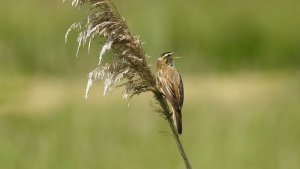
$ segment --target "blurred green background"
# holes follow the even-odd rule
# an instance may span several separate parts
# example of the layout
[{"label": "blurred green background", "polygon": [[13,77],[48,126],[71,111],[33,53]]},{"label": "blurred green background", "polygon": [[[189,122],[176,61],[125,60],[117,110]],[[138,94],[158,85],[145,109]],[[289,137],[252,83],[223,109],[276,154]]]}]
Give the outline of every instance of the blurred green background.
[{"label": "blurred green background", "polygon": [[[185,86],[185,98],[183,120],[184,130],[181,138],[194,168],[227,169],[300,169],[300,74],[299,70],[300,60],[300,1],[293,0],[281,1],[277,0],[243,1],[234,0],[224,1],[213,0],[191,1],[167,0],[163,1],[117,0],[114,2],[126,20],[131,30],[145,41],[144,47],[147,54],[151,56],[148,61],[154,66],[154,61],[163,51],[174,51],[183,58],[175,62],[182,75]],[[9,1],[0,0],[0,169],[39,169],[126,168],[130,169],[151,168],[184,168],[168,127],[162,117],[153,111],[155,107],[151,106],[152,96],[146,93],[129,101],[122,99],[122,92],[118,90],[106,97],[102,96],[102,83],[93,86],[89,99],[84,101],[84,94],[87,73],[97,65],[100,42],[94,42],[90,55],[84,48],[76,58],[76,31],[70,34],[68,43],[64,44],[64,35],[69,26],[86,15],[86,8],[79,9],[71,7],[70,2],[62,3],[58,0],[52,1],[41,0]]]}]

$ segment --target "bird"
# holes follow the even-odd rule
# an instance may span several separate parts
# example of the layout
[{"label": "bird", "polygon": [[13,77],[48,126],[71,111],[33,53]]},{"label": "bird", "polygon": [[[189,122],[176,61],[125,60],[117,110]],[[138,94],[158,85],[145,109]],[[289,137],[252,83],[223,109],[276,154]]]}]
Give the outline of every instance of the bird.
[{"label": "bird", "polygon": [[170,103],[172,110],[172,118],[178,134],[182,134],[182,109],[184,98],[184,89],[182,79],[180,74],[176,68],[175,67],[174,63],[174,59],[180,57],[174,57],[174,53],[172,52],[165,52],[160,55],[156,61],[157,74],[156,78],[156,82],[158,90],[159,90],[168,101]]}]

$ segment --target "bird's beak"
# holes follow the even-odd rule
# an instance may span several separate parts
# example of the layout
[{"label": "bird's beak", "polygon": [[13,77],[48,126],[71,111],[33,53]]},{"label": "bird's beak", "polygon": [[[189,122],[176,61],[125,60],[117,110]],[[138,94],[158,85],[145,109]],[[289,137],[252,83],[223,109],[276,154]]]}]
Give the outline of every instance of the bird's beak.
[{"label": "bird's beak", "polygon": [[182,57],[173,57],[174,59],[178,59]]}]

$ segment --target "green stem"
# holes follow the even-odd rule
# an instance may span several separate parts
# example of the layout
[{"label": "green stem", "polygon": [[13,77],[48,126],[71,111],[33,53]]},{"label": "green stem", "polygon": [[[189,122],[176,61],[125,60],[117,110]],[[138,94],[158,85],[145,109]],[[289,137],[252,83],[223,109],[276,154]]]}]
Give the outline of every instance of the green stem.
[{"label": "green stem", "polygon": [[167,102],[160,92],[154,92],[155,96],[163,110],[163,113],[166,118],[168,122],[170,127],[178,149],[186,167],[186,169],[192,169],[191,163],[190,163],[186,153],[180,140],[179,135],[173,123],[173,121],[170,115],[169,107],[168,106]]}]

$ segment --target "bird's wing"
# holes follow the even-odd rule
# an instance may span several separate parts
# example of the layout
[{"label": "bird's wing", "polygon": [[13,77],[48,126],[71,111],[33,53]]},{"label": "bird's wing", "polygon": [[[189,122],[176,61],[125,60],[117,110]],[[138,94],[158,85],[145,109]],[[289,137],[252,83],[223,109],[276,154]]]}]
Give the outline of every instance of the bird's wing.
[{"label": "bird's wing", "polygon": [[158,87],[159,89],[169,101],[173,104],[173,103],[172,99],[173,101],[175,97],[175,94],[172,83],[170,81],[168,78],[168,76],[165,72],[159,71],[158,74],[157,79],[158,83]]},{"label": "bird's wing", "polygon": [[177,70],[175,68],[171,68],[174,70],[163,72],[162,71],[158,72],[157,81],[158,79],[158,86],[160,90],[174,107],[181,109],[181,108],[183,104],[184,96],[183,85],[181,77]]},{"label": "bird's wing", "polygon": [[178,95],[177,94],[180,108],[182,108],[184,99],[184,88],[183,84],[182,79],[179,73],[177,71],[180,80],[179,80]]}]

